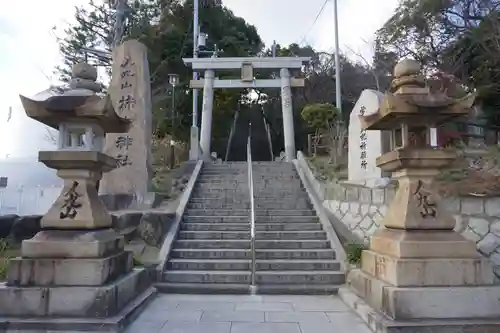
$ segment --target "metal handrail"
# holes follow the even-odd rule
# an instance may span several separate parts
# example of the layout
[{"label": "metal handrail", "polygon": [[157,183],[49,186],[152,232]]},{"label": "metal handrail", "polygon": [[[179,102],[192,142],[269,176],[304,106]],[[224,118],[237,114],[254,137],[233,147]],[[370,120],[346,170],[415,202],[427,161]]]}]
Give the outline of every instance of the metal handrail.
[{"label": "metal handrail", "polygon": [[252,287],[255,287],[255,273],[256,269],[255,242],[255,209],[254,196],[253,173],[252,167],[251,144],[251,122],[249,125],[249,133],[247,143],[247,153],[248,175],[248,181],[250,200],[250,225],[251,247],[251,253],[252,257],[251,268],[251,283]]}]

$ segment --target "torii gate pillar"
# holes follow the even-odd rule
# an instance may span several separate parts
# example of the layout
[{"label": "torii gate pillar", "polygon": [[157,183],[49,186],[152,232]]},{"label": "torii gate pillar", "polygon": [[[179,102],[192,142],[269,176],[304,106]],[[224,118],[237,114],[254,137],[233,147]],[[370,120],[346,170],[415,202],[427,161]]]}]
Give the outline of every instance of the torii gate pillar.
[{"label": "torii gate pillar", "polygon": [[202,156],[204,160],[210,160],[211,156],[211,136],[212,118],[213,108],[214,86],[215,71],[211,69],[205,70],[204,81],[203,95],[202,114],[201,129],[200,138],[200,147],[202,152]]},{"label": "torii gate pillar", "polygon": [[285,157],[287,162],[291,162],[295,157],[295,143],[294,124],[292,103],[291,88],[291,79],[290,72],[287,68],[280,69],[281,83],[281,95],[282,109],[283,125],[284,137]]}]

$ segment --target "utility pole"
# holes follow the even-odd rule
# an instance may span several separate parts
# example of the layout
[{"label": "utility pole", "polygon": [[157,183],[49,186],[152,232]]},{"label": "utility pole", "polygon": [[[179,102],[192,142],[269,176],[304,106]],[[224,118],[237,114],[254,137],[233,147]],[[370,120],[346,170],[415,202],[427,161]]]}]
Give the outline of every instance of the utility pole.
[{"label": "utility pole", "polygon": [[[199,144],[198,121],[198,97],[199,89],[193,89],[193,105],[192,116],[191,139],[190,160],[198,159],[199,152],[198,151]],[[198,58],[198,46],[199,24],[199,0],[194,0],[193,3],[194,8],[193,13],[193,58]],[[198,80],[198,73],[193,69],[193,80]]]},{"label": "utility pole", "polygon": [[127,0],[108,0],[109,6],[115,10],[115,23],[113,31],[114,32],[113,39],[113,46],[115,47],[121,44],[125,31],[126,26],[127,24],[127,20],[131,12],[131,8],[128,5]]},{"label": "utility pole", "polygon": [[335,40],[335,56],[336,88],[336,106],[340,113],[342,111],[341,81],[340,74],[340,58],[339,39],[338,16],[338,7],[337,0],[333,0],[334,18]]}]

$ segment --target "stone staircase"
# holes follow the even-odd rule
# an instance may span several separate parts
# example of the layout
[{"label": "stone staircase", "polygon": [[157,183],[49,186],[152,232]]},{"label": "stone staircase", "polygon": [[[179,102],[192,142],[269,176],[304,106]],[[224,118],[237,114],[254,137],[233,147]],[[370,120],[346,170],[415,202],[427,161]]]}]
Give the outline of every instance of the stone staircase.
[{"label": "stone staircase", "polygon": [[[250,206],[247,167],[245,163],[204,164],[185,212],[179,233],[171,251],[162,281],[156,285],[160,291],[180,293],[249,293],[251,282],[251,269]],[[258,293],[322,294],[336,292],[338,286],[344,282],[344,275],[340,270],[340,263],[335,260],[335,254],[301,184],[300,179],[291,163],[269,163],[253,163],[256,216],[256,284]]]},{"label": "stone staircase", "polygon": [[324,294],[336,292],[339,286],[345,282],[345,277],[341,269],[340,262],[336,261],[336,254],[330,243],[314,210],[308,196],[292,163],[264,162],[253,164],[254,190],[256,213],[256,283],[260,293]]}]

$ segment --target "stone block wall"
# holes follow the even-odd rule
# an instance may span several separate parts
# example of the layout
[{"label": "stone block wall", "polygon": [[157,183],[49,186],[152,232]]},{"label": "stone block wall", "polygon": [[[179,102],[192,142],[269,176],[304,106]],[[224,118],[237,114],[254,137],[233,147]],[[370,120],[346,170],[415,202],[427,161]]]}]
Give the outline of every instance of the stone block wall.
[{"label": "stone block wall", "polygon": [[[374,189],[347,183],[332,183],[324,186],[324,197],[323,206],[327,209],[349,229],[355,236],[366,243],[375,230],[379,228],[396,191],[395,187],[391,186],[384,188]],[[466,197],[445,198],[442,202],[446,209],[454,215],[457,222],[455,230],[461,233],[467,238],[475,241],[479,252],[490,259],[495,268],[496,274],[500,276],[500,197],[487,198],[470,196]]]},{"label": "stone block wall", "polygon": [[326,208],[339,220],[359,239],[368,244],[370,237],[373,233],[381,224],[382,218],[386,215],[388,204],[394,196],[395,188],[372,189],[359,185],[332,183],[325,186],[323,206]]}]

